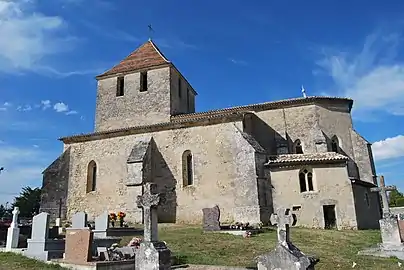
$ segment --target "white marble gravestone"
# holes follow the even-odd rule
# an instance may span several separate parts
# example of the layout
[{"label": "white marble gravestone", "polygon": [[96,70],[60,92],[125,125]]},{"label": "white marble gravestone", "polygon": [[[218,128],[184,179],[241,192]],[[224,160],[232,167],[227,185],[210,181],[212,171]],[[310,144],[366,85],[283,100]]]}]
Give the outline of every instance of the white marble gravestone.
[{"label": "white marble gravestone", "polygon": [[62,258],[63,256],[65,245],[65,240],[57,239],[48,239],[49,231],[49,220],[50,216],[49,213],[43,212],[33,217],[32,226],[31,238],[27,240],[28,245],[27,249],[24,253],[25,256],[43,261],[47,261],[51,259]]},{"label": "white marble gravestone", "polygon": [[12,212],[13,216],[12,221],[9,228],[8,227],[6,246],[6,251],[11,251],[11,249],[19,247],[18,246],[19,238],[19,234],[20,230],[18,226],[18,216],[20,212],[18,207],[15,207],[13,211]]}]

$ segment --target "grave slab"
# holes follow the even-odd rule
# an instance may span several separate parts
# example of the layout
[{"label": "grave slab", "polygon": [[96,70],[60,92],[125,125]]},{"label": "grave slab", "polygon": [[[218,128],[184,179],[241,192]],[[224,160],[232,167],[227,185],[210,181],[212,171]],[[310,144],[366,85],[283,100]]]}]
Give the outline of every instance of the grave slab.
[{"label": "grave slab", "polygon": [[88,228],[78,229],[69,229],[69,227],[66,231],[65,262],[78,263],[86,263],[90,261],[92,257],[92,251],[91,246],[93,239],[93,235],[92,231]]}]

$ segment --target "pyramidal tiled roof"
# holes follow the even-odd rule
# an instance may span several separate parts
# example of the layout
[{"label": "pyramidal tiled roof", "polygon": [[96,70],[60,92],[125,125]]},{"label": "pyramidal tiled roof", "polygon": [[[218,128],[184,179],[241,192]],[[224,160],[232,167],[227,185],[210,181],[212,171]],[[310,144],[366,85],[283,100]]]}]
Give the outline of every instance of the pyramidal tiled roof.
[{"label": "pyramidal tiled roof", "polygon": [[153,41],[149,40],[143,44],[134,51],[128,56],[119,63],[109,70],[96,77],[98,78],[106,76],[113,75],[120,73],[124,73],[146,68],[157,66],[165,64],[170,63],[154,43]]}]

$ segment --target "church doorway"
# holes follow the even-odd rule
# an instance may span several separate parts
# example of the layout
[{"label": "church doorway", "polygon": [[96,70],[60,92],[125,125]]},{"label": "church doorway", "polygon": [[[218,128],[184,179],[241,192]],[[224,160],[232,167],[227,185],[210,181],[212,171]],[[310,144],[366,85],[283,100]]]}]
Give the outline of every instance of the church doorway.
[{"label": "church doorway", "polygon": [[337,227],[336,220],[336,216],[335,205],[323,205],[324,220],[325,224],[325,229],[334,229]]}]

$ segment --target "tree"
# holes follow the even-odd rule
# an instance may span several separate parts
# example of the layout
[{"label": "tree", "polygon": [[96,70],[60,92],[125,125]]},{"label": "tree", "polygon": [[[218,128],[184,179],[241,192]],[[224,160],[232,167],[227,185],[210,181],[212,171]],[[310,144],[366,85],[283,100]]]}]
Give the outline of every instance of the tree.
[{"label": "tree", "polygon": [[39,212],[41,196],[41,189],[39,188],[24,187],[21,192],[19,196],[15,197],[15,200],[13,204],[12,203],[12,208],[17,207],[19,207],[20,215],[21,217],[25,217],[30,218],[32,217]]},{"label": "tree", "polygon": [[0,218],[5,216],[6,214],[6,209],[2,203],[0,206]]},{"label": "tree", "polygon": [[402,193],[397,190],[394,190],[390,192],[389,196],[390,200],[389,205],[391,207],[404,207],[404,197],[403,193]]}]

